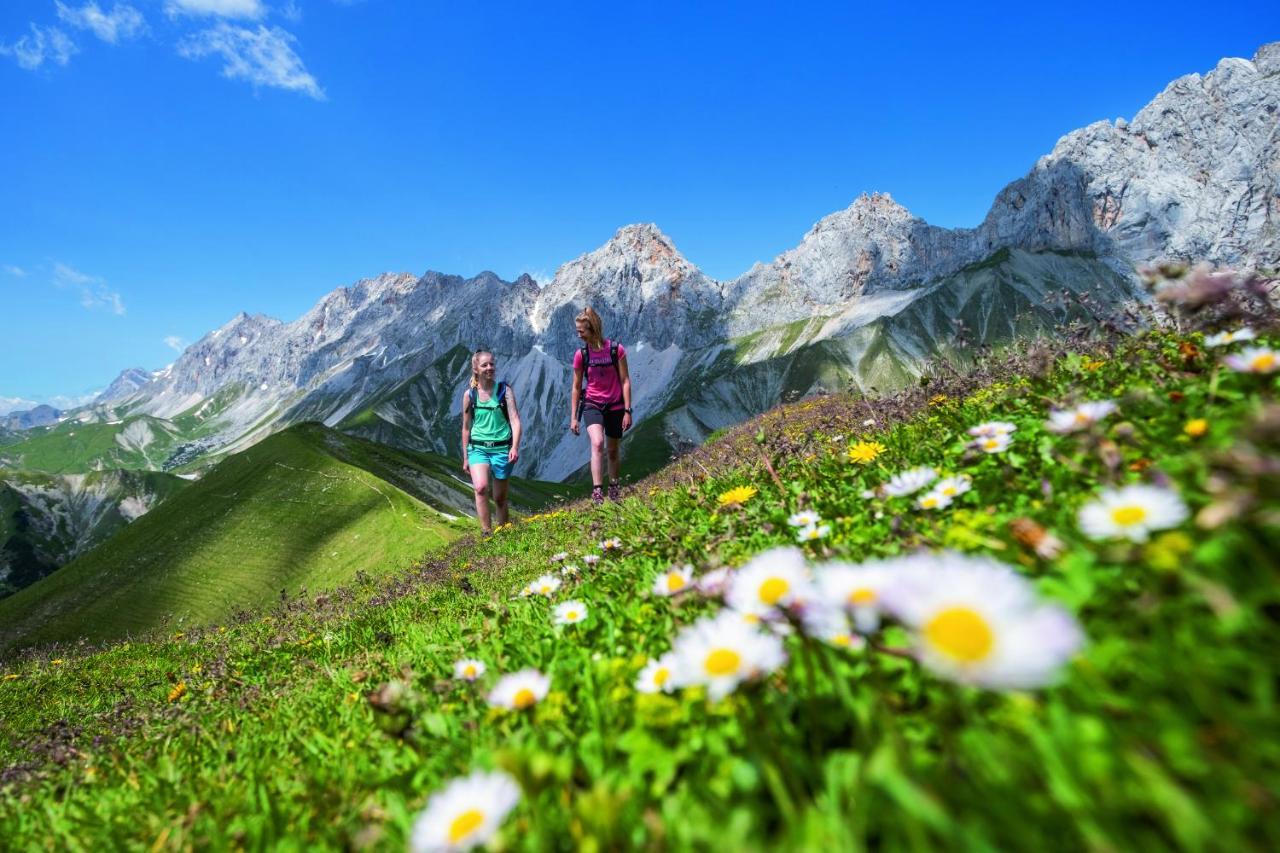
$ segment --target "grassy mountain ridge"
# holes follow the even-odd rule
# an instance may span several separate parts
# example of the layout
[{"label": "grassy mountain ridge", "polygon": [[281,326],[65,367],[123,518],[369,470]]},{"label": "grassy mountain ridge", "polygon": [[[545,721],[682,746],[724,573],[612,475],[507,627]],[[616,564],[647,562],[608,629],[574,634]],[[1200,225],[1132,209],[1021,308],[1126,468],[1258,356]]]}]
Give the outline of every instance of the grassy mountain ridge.
[{"label": "grassy mountain ridge", "polygon": [[[864,403],[844,394],[802,401],[743,424],[650,480],[622,505],[552,512],[482,542],[466,539],[398,577],[283,606],[270,618],[80,657],[45,655],[9,668],[0,683],[1,755],[10,783],[0,802],[0,831],[18,847],[57,837],[73,844],[403,849],[417,811],[450,780],[479,768],[501,768],[517,781],[523,797],[499,832],[504,849],[1063,849],[1273,849],[1280,843],[1271,792],[1280,787],[1280,739],[1274,707],[1277,584],[1274,459],[1280,456],[1275,378],[1227,372],[1200,339],[1151,334],[1118,345],[1052,351],[1046,343],[1008,361],[872,403],[878,422],[866,427]],[[646,661],[667,651],[678,631],[719,607],[703,596],[656,597],[653,580],[673,564],[692,563],[700,574],[796,541],[787,516],[799,509],[815,510],[831,527],[828,537],[802,546],[812,562],[865,560],[944,548],[998,561],[1078,620],[1089,642],[1049,687],[1007,692],[952,683],[912,654],[908,629],[892,621],[861,650],[812,642],[798,629],[786,636],[787,663],[715,703],[699,690],[643,694],[633,686]],[[1138,482],[1177,490],[1194,516],[1141,542],[1092,540],[1080,528],[1079,512],[1108,487]],[[909,497],[863,496],[896,472],[921,464],[971,476],[972,489],[943,511],[920,511]],[[489,708],[484,697],[499,676],[527,666],[548,674],[551,691],[525,712]],[[1092,428],[1063,436],[1044,425],[1052,406],[1115,399],[1120,411]],[[578,565],[551,602],[515,596],[559,550]],[[967,429],[987,420],[1009,421],[1017,427],[1007,452],[971,452]],[[464,656],[485,660],[490,672],[475,686],[450,679],[453,662]],[[590,608],[586,622],[556,627],[551,607],[573,597]],[[577,560],[609,535],[622,541],[594,570]],[[858,465],[846,450],[862,439],[881,443],[879,457]]]},{"label": "grassy mountain ridge", "polygon": [[[469,486],[457,480],[457,464],[443,458],[385,448],[311,423],[290,428],[222,461],[199,480],[91,552],[0,603],[0,651],[27,644],[84,637],[101,640],[225,618],[237,609],[261,607],[285,592],[333,587],[363,570],[378,573],[407,565],[413,558],[460,535],[475,522],[459,519],[473,504]],[[512,489],[513,505],[530,509],[544,504],[550,493],[547,486],[516,481]]]},{"label": "grassy mountain ridge", "polygon": [[127,524],[188,485],[188,480],[170,474],[151,471],[108,470],[79,474],[58,475],[41,472],[0,472],[0,596],[7,595],[38,580],[105,540]]}]

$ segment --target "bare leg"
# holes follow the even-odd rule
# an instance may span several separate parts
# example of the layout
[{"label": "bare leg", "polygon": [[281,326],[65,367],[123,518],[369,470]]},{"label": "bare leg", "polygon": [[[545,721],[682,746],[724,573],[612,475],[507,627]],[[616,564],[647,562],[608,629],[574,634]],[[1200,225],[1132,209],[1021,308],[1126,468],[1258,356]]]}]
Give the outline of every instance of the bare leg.
[{"label": "bare leg", "polygon": [[591,424],[587,428],[591,449],[591,459],[590,463],[592,480],[593,485],[603,485],[605,441],[604,428],[602,424]]},{"label": "bare leg", "polygon": [[505,525],[508,521],[508,480],[500,479],[495,478],[493,482],[493,495],[496,506],[497,514],[496,512],[498,525]]},{"label": "bare leg", "polygon": [[620,439],[610,437],[607,440],[608,462],[608,466],[610,482],[616,482],[619,480],[620,462]]},{"label": "bare leg", "polygon": [[478,519],[483,533],[487,534],[491,532],[491,526],[489,502],[490,486],[489,482],[490,474],[490,466],[486,464],[473,464],[469,467],[472,481]]}]

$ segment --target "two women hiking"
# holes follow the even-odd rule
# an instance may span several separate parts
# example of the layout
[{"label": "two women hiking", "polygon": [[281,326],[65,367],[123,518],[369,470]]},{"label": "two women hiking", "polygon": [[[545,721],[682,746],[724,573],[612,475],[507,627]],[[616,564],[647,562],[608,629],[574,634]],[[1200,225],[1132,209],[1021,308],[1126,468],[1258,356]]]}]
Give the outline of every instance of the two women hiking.
[{"label": "two women hiking", "polygon": [[[570,430],[577,436],[584,424],[590,441],[590,467],[593,486],[591,499],[599,505],[606,497],[604,478],[607,457],[609,500],[619,500],[620,439],[632,424],[631,385],[624,346],[603,337],[601,318],[588,306],[575,317],[575,328],[583,345],[574,354],[570,412]],[[490,494],[496,506],[498,526],[508,522],[508,479],[511,466],[518,460],[521,426],[514,393],[507,384],[495,381],[496,363],[492,354],[481,349],[472,356],[472,379],[462,398],[462,438],[463,470],[469,474],[473,487],[477,513],[483,536],[493,532],[489,503]]]}]

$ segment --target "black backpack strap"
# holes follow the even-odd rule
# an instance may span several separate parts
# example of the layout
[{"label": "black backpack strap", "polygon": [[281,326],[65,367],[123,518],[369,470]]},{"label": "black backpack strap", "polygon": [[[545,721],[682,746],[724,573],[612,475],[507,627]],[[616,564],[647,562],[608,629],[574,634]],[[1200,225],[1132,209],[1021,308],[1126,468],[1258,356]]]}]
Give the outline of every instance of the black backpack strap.
[{"label": "black backpack strap", "polygon": [[620,378],[619,363],[619,356],[618,352],[619,346],[616,341],[611,341],[610,346],[611,360],[613,368],[618,372]]},{"label": "black backpack strap", "polygon": [[506,383],[499,381],[496,387],[496,397],[499,408],[505,418],[509,423],[510,419],[507,407],[506,394],[507,388]]},{"label": "black backpack strap", "polygon": [[464,390],[464,413],[469,413],[474,410],[475,400],[472,388],[469,387]]}]

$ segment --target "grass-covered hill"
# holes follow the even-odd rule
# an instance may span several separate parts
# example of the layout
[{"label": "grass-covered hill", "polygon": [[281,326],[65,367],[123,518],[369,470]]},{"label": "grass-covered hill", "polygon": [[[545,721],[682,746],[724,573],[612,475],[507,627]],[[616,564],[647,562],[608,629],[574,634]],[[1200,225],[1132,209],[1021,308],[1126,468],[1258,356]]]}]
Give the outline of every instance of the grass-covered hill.
[{"label": "grass-covered hill", "polygon": [[[381,573],[408,566],[424,552],[452,540],[475,523],[462,515],[474,508],[470,486],[458,480],[457,462],[432,455],[402,451],[343,435],[316,424],[303,424],[280,432],[248,450],[225,459],[197,481],[96,548],[33,585],[0,602],[0,653],[26,645],[84,638],[99,642],[166,628],[224,620],[242,608],[253,609],[304,589],[329,589],[354,577],[358,571]],[[544,505],[553,495],[551,484],[513,480],[512,506],[527,511]]]},{"label": "grass-covered hill", "polygon": [[85,474],[58,475],[41,472],[0,471],[0,598],[31,584],[109,538],[129,522],[187,486],[188,480],[164,472],[115,470],[96,471]]},{"label": "grass-covered hill", "polygon": [[[1117,345],[1040,346],[881,402],[832,395],[775,410],[663,470],[619,505],[569,507],[521,521],[484,542],[465,537],[400,576],[282,603],[272,615],[87,654],[59,648],[12,665],[0,675],[0,835],[13,847],[127,848],[403,848],[424,808],[423,838],[493,839],[497,849],[915,849],[1273,850],[1280,847],[1280,716],[1275,712],[1280,628],[1277,376],[1229,370],[1202,337],[1150,333]],[[947,502],[906,493],[906,472],[927,465],[961,485]],[[497,770],[510,781],[443,796],[455,778]],[[720,567],[743,567],[726,582],[737,616],[708,587]],[[472,657],[486,667],[476,682],[455,677],[455,662]],[[1054,409],[1112,400],[1079,418]],[[976,446],[969,430],[993,421],[992,439]],[[677,655],[665,682],[650,661]],[[506,678],[527,668],[539,671],[523,688]],[[801,547],[809,575],[781,546]]]}]

